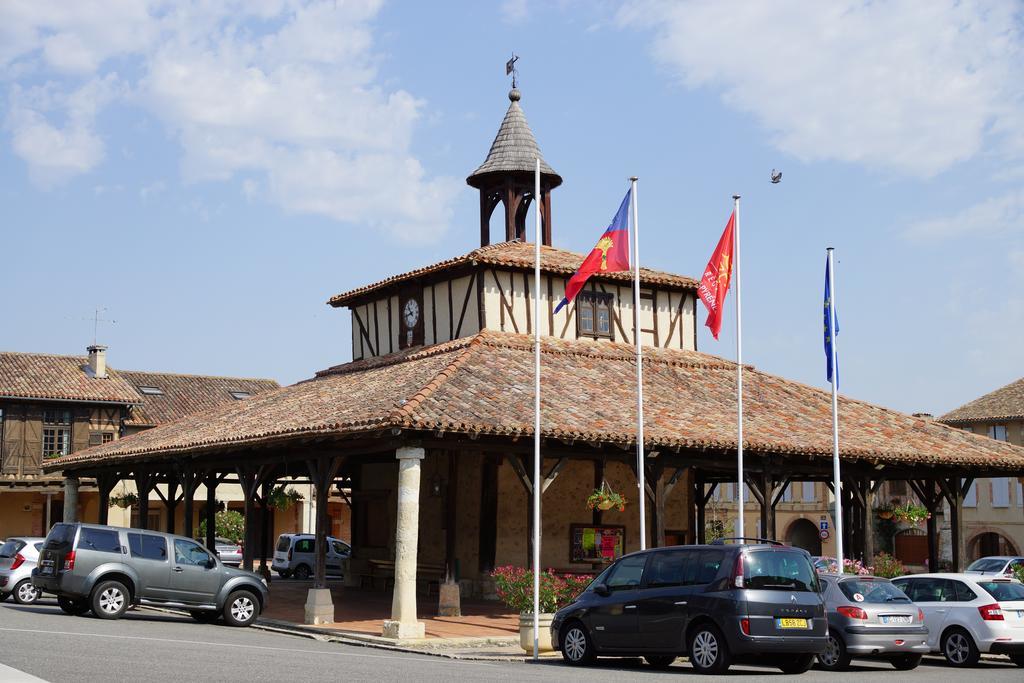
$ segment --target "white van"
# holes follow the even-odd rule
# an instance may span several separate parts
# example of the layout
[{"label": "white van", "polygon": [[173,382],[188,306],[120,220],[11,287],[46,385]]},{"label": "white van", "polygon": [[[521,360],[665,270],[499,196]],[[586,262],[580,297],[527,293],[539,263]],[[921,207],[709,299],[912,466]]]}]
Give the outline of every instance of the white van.
[{"label": "white van", "polygon": [[[283,578],[293,576],[298,579],[308,579],[313,575],[315,562],[314,556],[315,536],[311,534],[281,534],[275,547],[271,568]],[[351,547],[343,540],[327,536],[326,573],[330,575],[343,576],[343,562],[351,555]]]}]

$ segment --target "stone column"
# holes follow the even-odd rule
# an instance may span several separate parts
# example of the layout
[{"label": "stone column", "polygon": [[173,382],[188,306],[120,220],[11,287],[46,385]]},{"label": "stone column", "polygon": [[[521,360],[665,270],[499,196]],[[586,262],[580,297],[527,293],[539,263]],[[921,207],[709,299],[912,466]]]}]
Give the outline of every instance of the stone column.
[{"label": "stone column", "polygon": [[77,477],[67,477],[64,481],[64,504],[63,521],[66,523],[74,523],[79,521],[77,510],[78,506],[79,480]]},{"label": "stone column", "polygon": [[399,461],[395,572],[392,612],[392,618],[383,623],[383,636],[394,638],[425,638],[425,624],[417,620],[416,591],[416,575],[418,536],[419,498],[421,461],[426,454],[423,448],[404,447],[397,449],[396,456]]}]

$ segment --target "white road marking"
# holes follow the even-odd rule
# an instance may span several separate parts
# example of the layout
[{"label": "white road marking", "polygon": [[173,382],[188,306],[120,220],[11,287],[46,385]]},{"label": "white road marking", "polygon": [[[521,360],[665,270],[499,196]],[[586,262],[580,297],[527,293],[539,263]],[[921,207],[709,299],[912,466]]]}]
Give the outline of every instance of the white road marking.
[{"label": "white road marking", "polygon": [[0,681],[7,683],[48,683],[44,680],[0,663]]},{"label": "white road marking", "polygon": [[[184,640],[168,638],[159,638],[91,633],[52,631],[39,629],[29,629],[7,628],[0,627],[0,632],[38,633],[40,634],[78,636],[183,644],[202,645],[213,647],[227,647],[308,654],[320,654],[338,656],[393,660],[408,660],[408,658],[391,655],[334,652],[319,650],[306,650],[280,647]],[[424,663],[455,663],[456,660],[448,660],[428,655],[419,655],[416,661]],[[493,664],[475,661],[458,660],[458,664],[468,664],[494,668]],[[0,680],[7,681],[1,677]]]}]

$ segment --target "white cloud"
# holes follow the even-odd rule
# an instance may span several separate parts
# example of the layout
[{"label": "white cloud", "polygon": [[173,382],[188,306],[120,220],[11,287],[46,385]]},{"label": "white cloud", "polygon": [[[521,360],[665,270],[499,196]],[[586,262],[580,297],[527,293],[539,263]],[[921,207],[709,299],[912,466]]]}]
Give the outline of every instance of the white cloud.
[{"label": "white cloud", "polygon": [[1024,153],[1024,80],[1019,76],[1023,55],[1018,4],[1008,1],[986,3],[906,0],[901,2],[772,0],[670,2],[638,0],[620,10],[619,23],[653,32],[653,55],[687,87],[720,90],[727,105],[754,116],[771,134],[776,147],[805,161],[836,160],[927,178],[981,152],[989,136],[998,136],[1014,155]]},{"label": "white cloud", "polygon": [[1024,190],[1018,189],[996,197],[989,198],[949,216],[926,219],[913,224],[907,230],[907,237],[923,241],[968,236],[982,236],[1015,232],[1024,233]]},{"label": "white cloud", "polygon": [[0,28],[0,68],[13,75],[12,93],[30,92],[20,82],[54,73],[45,90],[52,101],[49,108],[12,105],[6,121],[16,151],[28,164],[33,177],[47,185],[90,170],[103,159],[103,142],[95,127],[96,113],[110,100],[74,90],[82,82],[124,81],[120,100],[153,113],[182,144],[182,174],[188,182],[236,182],[247,197],[271,201],[290,211],[321,214],[343,222],[376,227],[403,239],[437,239],[447,226],[453,201],[462,184],[454,178],[430,176],[409,149],[425,103],[405,90],[383,87],[378,76],[371,24],[382,5],[379,0],[350,1],[272,0],[210,4],[199,2],[149,3],[96,0],[76,6],[69,19],[51,3],[21,3],[0,7],[0,25],[16,26],[18,31]]}]

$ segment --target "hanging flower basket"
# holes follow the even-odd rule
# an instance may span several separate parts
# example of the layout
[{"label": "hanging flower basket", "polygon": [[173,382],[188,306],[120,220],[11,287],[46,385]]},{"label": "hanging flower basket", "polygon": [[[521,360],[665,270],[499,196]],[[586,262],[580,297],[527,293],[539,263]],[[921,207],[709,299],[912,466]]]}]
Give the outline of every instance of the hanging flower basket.
[{"label": "hanging flower basket", "polygon": [[876,512],[879,519],[886,520],[892,519],[894,515],[893,510],[893,503],[887,503],[883,505],[876,508]]},{"label": "hanging flower basket", "polygon": [[615,508],[622,512],[625,510],[626,500],[621,494],[615,492],[608,486],[606,482],[602,482],[601,488],[596,490],[587,498],[587,507],[592,510],[595,509],[606,511]]},{"label": "hanging flower basket", "polygon": [[126,493],[124,494],[110,496],[109,501],[110,504],[124,509],[131,507],[138,504],[138,496],[134,493]]},{"label": "hanging flower basket", "polygon": [[922,522],[930,518],[932,514],[923,506],[908,502],[903,504],[895,506],[892,511],[893,517],[897,521],[917,526]]}]

